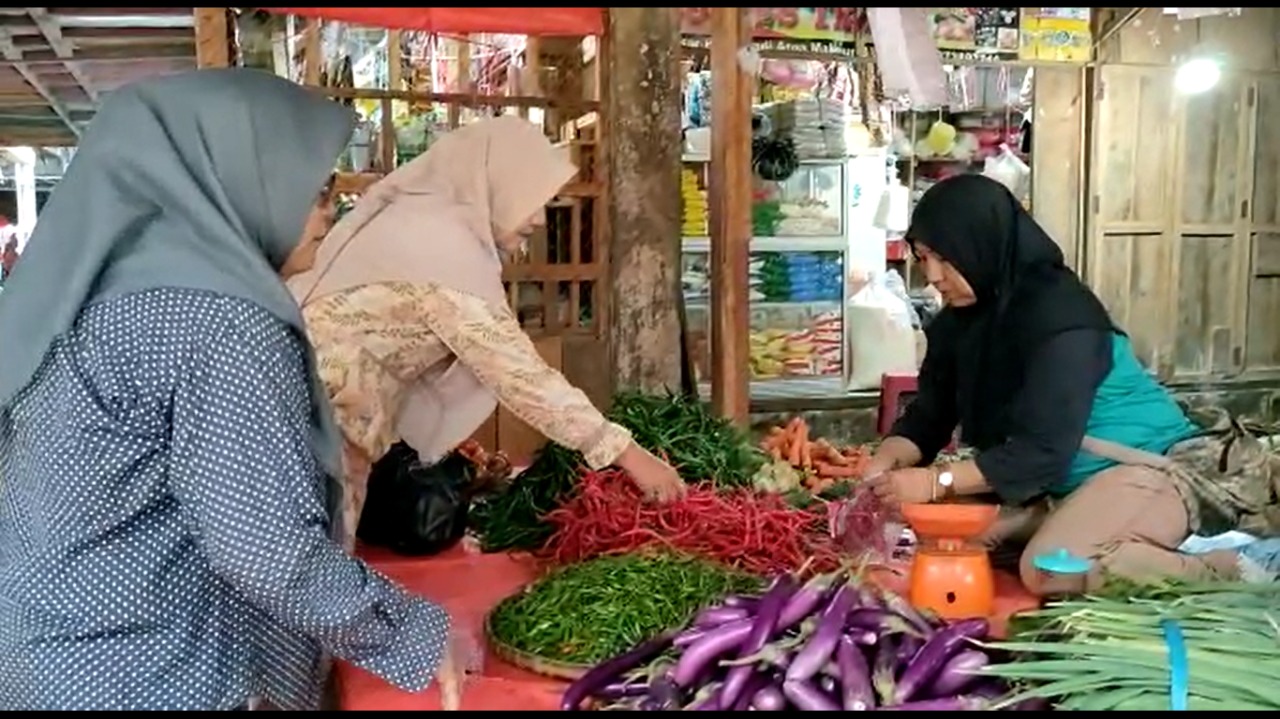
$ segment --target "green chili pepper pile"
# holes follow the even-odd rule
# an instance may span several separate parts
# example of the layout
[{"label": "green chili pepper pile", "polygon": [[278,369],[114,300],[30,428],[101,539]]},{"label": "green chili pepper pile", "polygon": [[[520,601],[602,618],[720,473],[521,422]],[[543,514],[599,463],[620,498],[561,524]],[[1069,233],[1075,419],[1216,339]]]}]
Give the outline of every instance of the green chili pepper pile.
[{"label": "green chili pepper pile", "polygon": [[647,449],[665,457],[688,482],[698,482],[708,480],[725,487],[751,487],[754,475],[764,464],[765,456],[756,448],[747,435],[728,421],[712,414],[701,401],[683,396],[653,396],[627,392],[615,398],[610,418],[631,431],[636,442]]},{"label": "green chili pepper pile", "polygon": [[469,524],[479,537],[484,551],[491,552],[519,549],[531,550],[541,547],[554,532],[554,526],[542,520],[546,514],[560,505],[565,497],[572,492],[584,462],[581,454],[549,441],[539,453],[532,464],[513,481],[496,494],[479,499],[470,511]]},{"label": "green chili pepper pile", "polygon": [[491,638],[508,647],[545,659],[573,665],[592,665],[622,653],[658,633],[686,624],[698,610],[716,603],[729,594],[753,592],[760,589],[760,580],[705,561],[668,554],[632,555],[602,557],[557,570],[530,586],[526,591],[500,602],[488,619]]},{"label": "green chili pepper pile", "polygon": [[[630,430],[639,445],[667,459],[688,482],[710,481],[725,487],[750,487],[755,474],[764,463],[765,456],[750,442],[749,437],[726,420],[716,417],[699,401],[681,396],[653,396],[634,393],[616,395],[609,418]],[[470,516],[471,527],[479,535],[484,551],[529,550],[540,548],[555,530],[542,518],[571,494],[585,465],[580,453],[549,442],[528,468],[505,489],[478,501]]]}]

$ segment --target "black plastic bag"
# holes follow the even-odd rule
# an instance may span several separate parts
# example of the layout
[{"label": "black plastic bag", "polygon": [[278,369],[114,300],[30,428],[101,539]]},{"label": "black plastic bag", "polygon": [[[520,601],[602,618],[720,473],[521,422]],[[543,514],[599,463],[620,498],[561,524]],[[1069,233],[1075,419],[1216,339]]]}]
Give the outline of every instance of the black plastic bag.
[{"label": "black plastic bag", "polygon": [[420,463],[416,451],[402,442],[395,444],[386,455],[373,465],[368,482],[367,494],[357,532],[359,539],[368,544],[385,548],[405,556],[429,556],[443,552],[458,542],[466,531],[475,466],[459,453],[452,453],[439,463],[429,466]]}]

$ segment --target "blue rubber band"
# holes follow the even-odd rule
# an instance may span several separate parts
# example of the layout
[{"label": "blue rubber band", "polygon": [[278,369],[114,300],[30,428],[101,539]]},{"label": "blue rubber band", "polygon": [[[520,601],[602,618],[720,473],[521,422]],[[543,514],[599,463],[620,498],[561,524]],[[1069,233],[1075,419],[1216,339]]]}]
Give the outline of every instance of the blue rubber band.
[{"label": "blue rubber band", "polygon": [[1189,669],[1187,651],[1184,636],[1180,626],[1176,620],[1167,618],[1161,621],[1164,639],[1167,647],[1170,673],[1170,711],[1187,711],[1189,699]]}]

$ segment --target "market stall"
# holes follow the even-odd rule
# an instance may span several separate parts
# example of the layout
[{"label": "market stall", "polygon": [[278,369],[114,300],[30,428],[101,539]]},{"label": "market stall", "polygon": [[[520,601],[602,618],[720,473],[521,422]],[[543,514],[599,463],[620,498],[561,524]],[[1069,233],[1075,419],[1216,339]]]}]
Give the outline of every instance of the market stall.
[{"label": "market stall", "polygon": [[[864,22],[860,9],[753,9],[750,14],[752,50],[761,58],[748,78],[751,170],[746,296],[747,327],[725,327],[736,334],[748,329],[746,362],[753,397],[781,394],[806,395],[825,384],[839,386],[844,365],[846,277],[849,267],[884,268],[885,234],[872,223],[876,203],[886,184],[886,155],[875,146],[860,97],[855,57]],[[710,9],[682,8],[686,51],[684,103],[685,150],[681,175],[683,258],[682,284],[689,318],[689,344],[703,386],[719,384],[712,355],[714,305],[718,295],[730,290],[711,281],[716,265],[709,194],[716,163],[710,162],[712,138],[722,131],[714,122],[716,73],[705,47],[715,51],[717,39],[711,36]]]},{"label": "market stall", "polygon": [[[616,397],[609,417],[627,427],[642,445],[669,458],[689,482],[687,497],[666,506],[648,503],[620,470],[586,471],[578,454],[550,443],[515,480],[491,482],[475,500],[468,519],[470,539],[432,556],[409,557],[368,546],[361,553],[376,568],[446,607],[471,645],[482,648],[462,698],[463,709],[548,709],[563,707],[569,687],[590,668],[648,638],[686,625],[697,612],[722,603],[726,596],[757,594],[772,577],[794,576],[796,582],[839,586],[848,581],[906,612],[905,597],[930,607],[928,596],[942,597],[937,585],[910,580],[913,556],[930,555],[929,528],[922,523],[914,534],[895,521],[860,480],[870,447],[839,448],[813,435],[798,417],[757,444],[726,420],[711,415],[702,403],[687,398],[624,394]],[[366,709],[434,709],[440,701],[434,691],[408,695],[349,665],[339,665],[343,707]],[[993,636],[999,635],[1009,614],[1038,605],[1012,575],[980,566],[974,570],[988,578],[986,588],[962,600],[966,611],[976,611]],[[459,450],[477,468],[494,466],[494,456],[473,444]],[[821,607],[813,604],[794,621],[809,626],[818,621]],[[700,691],[686,689],[684,702]]]},{"label": "market stall", "polygon": [[[599,402],[607,397],[610,385],[605,318],[609,309],[609,260],[604,133],[600,97],[602,63],[595,59],[600,39],[583,31],[601,32],[601,8],[572,8],[523,13],[483,8],[268,8],[272,13],[241,17],[241,38],[257,38],[246,58],[314,87],[355,109],[359,119],[350,144],[338,162],[339,214],[350,209],[368,187],[390,171],[426,151],[435,138],[475,120],[500,114],[517,115],[540,127],[568,150],[580,172],[546,208],[546,229],[533,233],[526,252],[504,264],[504,282],[512,307],[548,362]],[[540,437],[512,414],[500,409],[476,437],[490,447],[500,447],[524,459],[540,445]]]},{"label": "market stall", "polygon": [[[1280,671],[1274,641],[1274,590],[1243,587],[1159,589],[1107,588],[1123,600],[1090,599],[1033,612],[1039,605],[1013,574],[996,566],[980,539],[996,521],[997,507],[977,504],[884,505],[864,480],[872,446],[849,446],[821,436],[799,416],[752,439],[739,424],[745,397],[722,382],[713,413],[697,397],[622,393],[612,397],[608,417],[628,429],[638,444],[670,461],[688,484],[686,497],[656,506],[617,468],[589,471],[577,453],[552,443],[541,448],[516,478],[492,447],[470,442],[457,450],[451,507],[470,537],[400,554],[371,545],[360,551],[372,566],[445,607],[476,650],[460,708],[473,710],[786,710],[896,710],[1280,708],[1263,679]],[[708,236],[713,288],[729,286],[729,298],[711,301],[712,328],[720,334],[711,373],[747,356],[724,336],[747,313],[740,300],[750,292],[750,180],[744,151],[711,169]],[[709,22],[715,38],[729,38],[712,60],[712,74],[731,68],[732,79],[712,78],[717,135],[710,154],[720,159],[738,141],[750,142],[750,100],[739,58],[747,37],[734,9],[715,9]],[[822,132],[799,189],[778,178],[755,186],[772,206],[821,204],[824,179],[839,178],[838,203],[850,205],[848,142]],[[439,709],[437,690],[407,694],[364,672],[340,663],[337,678],[345,709]],[[783,221],[797,243],[840,228],[842,266],[862,248],[848,238],[849,217],[816,211],[785,218],[771,213],[775,241]],[[371,153],[387,169],[402,155],[386,125],[399,90],[329,89],[336,96],[356,100],[370,94],[381,143]],[[771,293],[824,287],[821,275],[787,261]],[[1059,551],[1034,559],[1036,571],[1083,576],[1091,564]],[[799,102],[780,93],[762,104],[780,104],[763,115],[784,124]],[[1230,677],[1228,650],[1249,653],[1249,664]],[[1185,686],[1168,678],[1188,673],[1178,645],[1197,656]],[[875,162],[888,178],[889,160],[881,155]],[[393,471],[418,471],[411,462]]]},{"label": "market stall", "polygon": [[[718,262],[707,230],[713,223],[710,197],[715,75],[701,51],[709,44],[709,9],[684,8],[687,60],[684,106],[686,146],[681,180],[684,263],[682,281],[690,318],[688,342],[701,380],[711,391],[743,381],[715,360],[714,305],[746,304],[745,317],[726,321],[725,333],[745,334],[748,393],[755,406],[799,411],[819,401],[880,389],[880,376],[851,370],[859,345],[877,341],[860,334],[867,318],[852,319],[848,308],[870,274],[885,274],[881,288],[898,295],[913,328],[919,330],[939,307],[913,266],[902,234],[915,201],[936,181],[960,173],[983,173],[1004,183],[1030,208],[1033,190],[1034,65],[1072,68],[1089,59],[1092,40],[1088,8],[919,8],[939,73],[938,91],[923,99],[885,89],[869,16],[863,9],[759,8],[750,10],[751,40],[741,67],[750,67],[751,171],[747,279],[744,287],[710,281]],[[883,363],[885,373],[911,372],[922,353],[909,346]],[[885,39],[896,49],[902,39],[890,34]],[[725,345],[736,348],[740,340],[724,338]]]}]

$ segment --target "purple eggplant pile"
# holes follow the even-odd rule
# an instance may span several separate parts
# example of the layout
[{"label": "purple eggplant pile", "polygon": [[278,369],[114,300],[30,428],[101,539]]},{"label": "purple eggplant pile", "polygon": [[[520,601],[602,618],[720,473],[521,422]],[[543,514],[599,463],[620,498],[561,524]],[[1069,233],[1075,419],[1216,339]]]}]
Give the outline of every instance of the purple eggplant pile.
[{"label": "purple eggplant pile", "polygon": [[989,659],[977,644],[987,638],[988,622],[979,618],[947,624],[922,615],[896,595],[852,580],[844,573],[822,574],[803,582],[790,575],[778,576],[762,596],[733,596],[699,614],[687,628],[663,634],[593,668],[568,688],[562,700],[562,710],[698,710],[733,711],[984,710],[1007,692],[1001,681],[979,674]]}]

